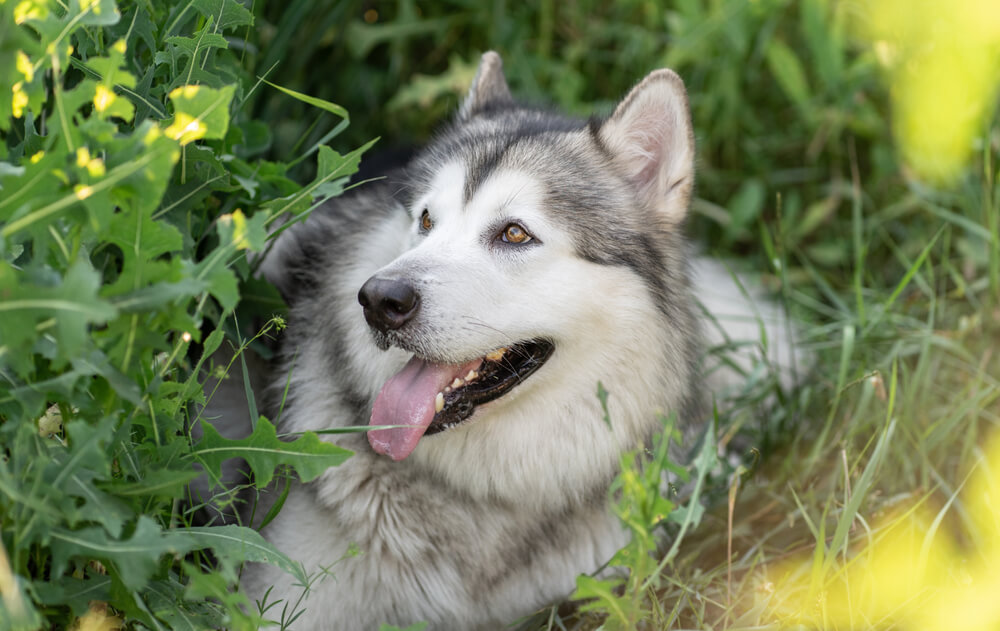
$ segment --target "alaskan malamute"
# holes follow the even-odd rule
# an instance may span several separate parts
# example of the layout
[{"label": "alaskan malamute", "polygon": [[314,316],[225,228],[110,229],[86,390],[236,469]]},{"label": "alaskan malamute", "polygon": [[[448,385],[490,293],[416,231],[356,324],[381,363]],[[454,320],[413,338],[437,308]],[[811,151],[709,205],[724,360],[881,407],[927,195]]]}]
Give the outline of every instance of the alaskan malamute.
[{"label": "alaskan malamute", "polygon": [[[606,117],[582,121],[515,103],[508,89],[498,54],[487,52],[457,118],[403,169],[338,200],[282,234],[262,268],[290,304],[277,389],[291,381],[279,428],[286,433],[353,425],[397,426],[334,438],[356,455],[310,484],[293,486],[285,505],[263,535],[313,574],[326,573],[301,601],[302,587],[275,567],[252,564],[244,574],[244,587],[253,598],[301,604],[293,629],[359,630],[428,621],[431,629],[495,629],[572,593],[577,575],[597,571],[624,542],[623,530],[608,509],[608,491],[623,452],[651,439],[665,413],[698,424],[711,383],[704,380],[700,359],[705,338],[756,339],[759,322],[775,320],[774,308],[750,302],[722,266],[693,256],[683,231],[694,182],[694,139],[683,81],[671,70],[652,71]],[[791,352],[776,326],[767,345],[779,362]],[[735,323],[723,333],[706,325],[698,301],[720,321]],[[596,395],[598,381],[608,390],[609,428]]]}]

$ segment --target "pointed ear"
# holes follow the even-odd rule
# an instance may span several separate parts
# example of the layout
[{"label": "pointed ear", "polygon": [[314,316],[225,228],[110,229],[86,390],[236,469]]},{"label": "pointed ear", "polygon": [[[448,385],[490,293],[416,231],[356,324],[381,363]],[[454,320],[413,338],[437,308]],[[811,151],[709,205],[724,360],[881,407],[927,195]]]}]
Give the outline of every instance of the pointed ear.
[{"label": "pointed ear", "polygon": [[651,73],[630,92],[598,130],[599,137],[611,154],[619,167],[636,186],[639,198],[660,217],[669,224],[678,224],[685,218],[694,180],[694,140],[685,88],[679,76],[671,70],[661,69]]},{"label": "pointed ear", "polygon": [[458,118],[463,121],[469,120],[477,114],[487,109],[502,105],[510,105],[513,101],[503,73],[501,58],[495,51],[488,51],[482,55],[478,69],[467,96],[461,107]]}]

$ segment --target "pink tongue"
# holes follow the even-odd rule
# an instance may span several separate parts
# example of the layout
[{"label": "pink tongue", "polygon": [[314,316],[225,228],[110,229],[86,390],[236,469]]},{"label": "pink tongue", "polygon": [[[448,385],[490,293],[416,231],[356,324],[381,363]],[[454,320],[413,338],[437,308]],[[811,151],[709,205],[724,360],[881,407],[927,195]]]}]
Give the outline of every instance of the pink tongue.
[{"label": "pink tongue", "polygon": [[375,451],[388,456],[397,461],[404,459],[412,452],[434,417],[436,396],[457,377],[464,377],[469,371],[479,368],[480,359],[461,365],[436,364],[413,357],[400,372],[389,379],[383,386],[373,405],[370,425],[402,425],[406,427],[368,432],[368,440]]}]

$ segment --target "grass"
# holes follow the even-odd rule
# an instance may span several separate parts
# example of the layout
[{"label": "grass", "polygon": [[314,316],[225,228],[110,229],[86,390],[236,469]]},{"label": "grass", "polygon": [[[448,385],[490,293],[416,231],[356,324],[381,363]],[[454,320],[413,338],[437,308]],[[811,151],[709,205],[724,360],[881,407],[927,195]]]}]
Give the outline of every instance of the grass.
[{"label": "grass", "polygon": [[[686,532],[666,566],[642,563],[657,580],[629,583],[629,593],[646,608],[645,629],[826,628],[933,628],[909,602],[875,616],[844,584],[903,581],[910,566],[897,559],[885,575],[879,560],[917,535],[912,554],[948,576],[966,576],[966,596],[991,578],[962,570],[989,561],[997,548],[971,490],[1000,417],[1000,189],[997,182],[1000,124],[988,115],[971,127],[966,160],[947,182],[915,170],[893,98],[907,76],[897,58],[922,49],[893,44],[891,31],[866,40],[856,27],[863,5],[845,0],[710,0],[507,3],[299,0],[255,3],[216,18],[205,1],[173,6],[100,0],[104,17],[117,6],[125,19],[115,23],[85,10],[57,28],[21,29],[11,5],[0,9],[0,88],[0,186],[0,235],[0,290],[6,291],[8,312],[35,299],[65,298],[88,314],[86,322],[26,310],[0,340],[0,514],[0,579],[14,575],[14,599],[34,604],[25,621],[65,626],[87,609],[87,602],[25,585],[82,580],[108,601],[122,582],[115,563],[103,574],[83,559],[51,548],[42,535],[100,522],[106,531],[190,550],[170,533],[191,518],[178,507],[183,480],[165,452],[196,453],[184,430],[199,369],[196,344],[208,349],[229,337],[237,346],[255,334],[231,323],[238,298],[240,323],[273,310],[275,295],[249,278],[244,247],[261,248],[263,230],[280,212],[300,216],[356,166],[357,152],[335,160],[327,143],[347,152],[380,135],[375,151],[422,142],[454,110],[484,48],[500,50],[514,93],[582,115],[606,110],[646,72],[665,65],[678,71],[688,87],[698,146],[698,185],[689,232],[706,250],[752,272],[795,317],[809,361],[799,385],[785,392],[762,365],[719,420],[719,439],[739,461],[705,472],[702,523]],[[199,551],[178,562],[131,568],[202,624],[255,625],[228,593],[240,558],[220,547],[216,567]],[[63,452],[36,436],[36,421],[79,418],[114,457],[78,452],[104,497],[115,495],[102,522],[40,508],[86,503],[52,483]],[[533,629],[595,629],[608,612],[563,609],[547,611],[526,625]],[[178,113],[205,123],[207,136],[189,143],[183,136],[153,140],[143,122],[165,131]],[[139,604],[115,605],[135,625],[176,624],[146,592]],[[119,95],[117,119],[89,107],[79,87],[101,84]],[[154,468],[172,492],[129,497],[118,482],[138,485]],[[926,581],[909,584],[920,601],[956,585]],[[114,234],[149,229],[134,258]],[[121,226],[114,207],[144,211],[151,223]],[[204,88],[188,102],[171,92],[194,76]],[[89,434],[59,430],[56,441],[73,449]],[[964,0],[962,6],[989,26],[988,5]],[[38,76],[29,79],[17,51],[25,51]],[[139,263],[174,256],[176,269]],[[996,90],[986,90],[984,112],[995,111]],[[232,98],[225,120],[211,103]],[[42,44],[75,45],[52,56]],[[119,37],[129,42],[127,55],[112,46]],[[70,363],[86,349],[91,364]],[[143,190],[134,177],[153,173]],[[987,44],[976,55],[997,55]]]}]

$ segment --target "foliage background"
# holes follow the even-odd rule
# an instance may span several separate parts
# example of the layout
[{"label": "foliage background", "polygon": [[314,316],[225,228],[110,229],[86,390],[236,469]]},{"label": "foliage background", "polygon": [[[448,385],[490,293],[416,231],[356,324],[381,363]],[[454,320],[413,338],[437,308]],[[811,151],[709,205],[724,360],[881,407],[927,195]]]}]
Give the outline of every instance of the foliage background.
[{"label": "foliage background", "polygon": [[[720,422],[719,441],[743,458],[710,474],[702,522],[665,565],[627,561],[638,574],[656,574],[580,613],[548,611],[527,626],[626,627],[609,605],[624,597],[651,628],[743,628],[751,626],[864,627],[894,619],[830,622],[824,604],[865,541],[883,542],[914,504],[932,507],[930,522],[953,529],[964,548],[942,567],[954,573],[995,545],[959,490],[997,422],[1000,255],[994,77],[983,78],[982,114],[972,118],[947,178],[918,169],[899,121],[908,32],[926,36],[910,19],[934,3],[904,3],[907,18],[880,32],[863,3],[827,0],[701,0],[601,2],[379,2],[198,0],[179,2],[0,1],[0,510],[0,628],[66,627],[98,601],[132,627],[255,627],[260,620],[231,592],[241,560],[258,558],[295,568],[248,529],[234,527],[225,543],[194,527],[184,491],[194,460],[216,469],[206,450],[240,447],[191,436],[206,370],[226,371],[203,359],[217,348],[242,348],[254,334],[250,319],[281,312],[275,293],[253,280],[245,252],[265,248],[266,227],[284,215],[297,218],[343,188],[368,140],[383,137],[361,165],[367,170],[425,140],[458,104],[484,49],[500,51],[514,94],[584,116],[606,111],[646,72],[665,65],[679,71],[688,87],[698,144],[698,186],[689,231],[703,248],[751,271],[803,322],[802,344],[816,359],[801,387],[785,393],[762,364]],[[265,419],[254,437],[281,455],[260,465],[259,479],[285,466],[308,478],[314,461],[332,463],[345,456],[304,437],[293,447],[276,440]],[[960,2],[986,34],[976,53],[997,67],[998,16],[983,2]],[[294,617],[294,603],[280,603],[262,616],[288,624]],[[960,114],[936,109],[926,124],[947,128]],[[933,541],[925,522],[917,542]]]}]

